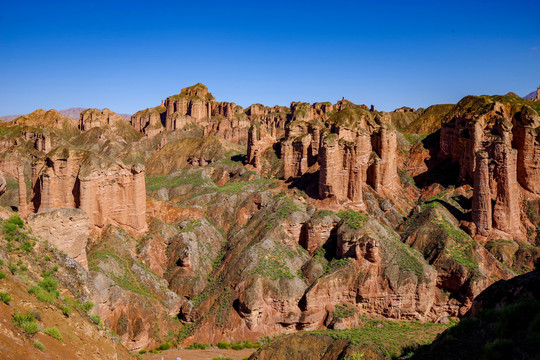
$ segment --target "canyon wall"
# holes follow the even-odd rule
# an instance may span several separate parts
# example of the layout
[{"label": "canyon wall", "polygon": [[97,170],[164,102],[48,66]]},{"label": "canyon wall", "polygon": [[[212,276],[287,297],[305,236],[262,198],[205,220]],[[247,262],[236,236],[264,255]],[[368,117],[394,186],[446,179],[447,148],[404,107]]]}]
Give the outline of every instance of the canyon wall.
[{"label": "canyon wall", "polygon": [[81,112],[80,117],[79,125],[79,129],[83,131],[87,131],[93,128],[100,127],[105,127],[109,126],[113,129],[127,121],[123,117],[113,112],[106,108],[101,111],[99,109],[91,108],[92,109],[87,109]]},{"label": "canyon wall", "polygon": [[[126,229],[141,232],[145,231],[147,227],[145,218],[146,206],[146,196],[144,172],[144,167],[140,164],[128,166],[118,161],[112,161],[88,151],[77,150],[63,147],[56,149],[43,160],[36,160],[32,165],[32,186],[31,203],[27,210],[31,213],[39,213],[64,208],[77,208],[85,211],[89,219],[90,224],[100,229],[110,222],[117,224]],[[21,208],[27,207],[23,202],[27,195],[20,193]],[[21,193],[26,186],[20,186]]]},{"label": "canyon wall", "polygon": [[521,239],[525,238],[525,230],[522,223],[520,212],[523,197],[540,198],[540,118],[536,111],[525,105],[514,105],[495,101],[489,97],[468,96],[461,100],[443,120],[440,137],[441,150],[439,155],[440,159],[459,163],[459,182],[474,184],[472,218],[475,228],[471,230],[473,234],[489,237],[496,237],[502,234]]}]

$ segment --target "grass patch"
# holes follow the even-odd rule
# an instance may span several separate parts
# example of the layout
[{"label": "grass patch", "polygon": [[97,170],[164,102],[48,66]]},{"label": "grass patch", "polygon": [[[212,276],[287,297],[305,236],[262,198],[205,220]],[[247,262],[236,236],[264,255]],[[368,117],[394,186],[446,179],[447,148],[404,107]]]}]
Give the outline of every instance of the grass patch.
[{"label": "grass patch", "polygon": [[413,345],[421,345],[431,343],[438,334],[450,326],[448,325],[427,323],[423,324],[418,322],[402,322],[386,320],[381,320],[363,319],[363,326],[358,328],[339,330],[318,330],[311,332],[320,335],[328,335],[337,340],[345,339],[351,342],[353,346],[371,346],[377,348],[387,357],[397,357],[402,355],[403,350]]},{"label": "grass patch", "polygon": [[355,313],[355,308],[351,307],[347,304],[342,304],[344,305],[336,305],[336,309],[332,312],[333,317],[336,318],[347,318],[353,316]]},{"label": "grass patch", "polygon": [[204,350],[208,348],[209,346],[209,345],[205,343],[201,343],[195,342],[193,343],[186,348],[189,349],[197,349]]},{"label": "grass patch", "polygon": [[49,276],[45,276],[38,284],[30,288],[28,291],[31,294],[35,294],[39,301],[53,303],[55,303],[57,298],[60,296],[60,292],[58,290],[58,285],[57,281],[53,279]]},{"label": "grass patch", "polygon": [[69,317],[71,315],[72,311],[69,305],[60,305],[59,308],[62,312],[64,316]]},{"label": "grass patch", "polygon": [[6,303],[4,304],[9,304],[11,300],[11,299],[10,295],[6,292],[0,292],[0,301]]},{"label": "grass patch", "polygon": [[264,219],[266,223],[265,227],[269,230],[274,228],[277,224],[279,220],[281,220],[285,218],[294,212],[300,210],[292,200],[285,196],[279,203],[276,210],[270,214],[265,215]]},{"label": "grass patch", "polygon": [[369,214],[365,213],[362,213],[351,210],[342,210],[336,215],[339,217],[344,220],[346,224],[352,228],[357,230],[363,227],[365,223],[369,218]]},{"label": "grass patch", "polygon": [[45,346],[40,342],[38,341],[34,341],[33,346],[42,351],[46,350],[45,349]]},{"label": "grass patch", "polygon": [[55,327],[50,327],[52,328],[45,328],[43,331],[45,334],[62,342],[64,342],[64,340],[59,330]]},{"label": "grass patch", "polygon": [[36,320],[36,315],[27,311],[24,315],[18,312],[15,312],[13,316],[12,321],[25,332],[28,336],[32,336],[41,330],[41,326]]}]

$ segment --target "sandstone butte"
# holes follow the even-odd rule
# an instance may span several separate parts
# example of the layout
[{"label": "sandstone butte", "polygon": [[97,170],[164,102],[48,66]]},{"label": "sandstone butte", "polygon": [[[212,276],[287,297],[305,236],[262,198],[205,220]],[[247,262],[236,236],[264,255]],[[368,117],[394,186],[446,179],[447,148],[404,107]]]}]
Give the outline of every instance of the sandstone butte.
[{"label": "sandstone butte", "polygon": [[[360,326],[365,315],[407,320],[444,322],[467,313],[476,296],[493,283],[531,270],[540,254],[540,103],[513,95],[466,97],[455,105],[439,105],[417,110],[404,107],[388,113],[344,100],[316,103],[292,102],[289,107],[254,104],[245,109],[231,102],[218,102],[203,84],[197,84],[165,99],[160,105],[134,113],[129,122],[109,110],[86,109],[78,122],[53,111],[39,110],[0,126],[0,203],[4,219],[16,208],[34,235],[65,253],[63,267],[79,271],[75,282],[59,275],[60,282],[74,297],[96,303],[94,311],[129,350],[152,349],[165,340],[180,343],[250,340],[301,330],[342,329]],[[0,248],[2,258],[13,256]],[[414,133],[427,128],[430,134]]]}]

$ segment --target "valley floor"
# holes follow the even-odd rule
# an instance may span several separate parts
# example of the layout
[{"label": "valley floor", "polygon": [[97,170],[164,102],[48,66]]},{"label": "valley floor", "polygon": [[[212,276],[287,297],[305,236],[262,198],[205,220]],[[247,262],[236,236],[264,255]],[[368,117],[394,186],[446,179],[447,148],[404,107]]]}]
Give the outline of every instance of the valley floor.
[{"label": "valley floor", "polygon": [[255,349],[247,349],[237,350],[227,349],[212,348],[204,350],[196,349],[191,350],[187,349],[172,349],[164,351],[158,354],[149,354],[143,357],[144,359],[151,360],[175,360],[179,358],[183,360],[211,360],[218,357],[234,359],[243,359],[248,357],[257,350]]}]

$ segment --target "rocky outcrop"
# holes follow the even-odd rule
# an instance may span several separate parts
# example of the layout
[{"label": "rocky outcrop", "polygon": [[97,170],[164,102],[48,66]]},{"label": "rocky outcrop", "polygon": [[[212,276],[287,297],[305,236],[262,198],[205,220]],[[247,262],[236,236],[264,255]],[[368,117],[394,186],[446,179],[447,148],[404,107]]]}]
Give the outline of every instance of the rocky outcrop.
[{"label": "rocky outcrop", "polygon": [[26,131],[22,133],[23,140],[33,143],[36,150],[45,152],[46,153],[51,150],[51,138],[48,132],[39,133],[30,131]]},{"label": "rocky outcrop", "polygon": [[165,113],[166,109],[163,104],[154,108],[150,108],[137,112],[131,116],[131,124],[136,130],[145,134],[150,137],[160,133],[165,130],[163,125],[165,118]]},{"label": "rocky outcrop", "polygon": [[476,167],[474,181],[474,189],[472,207],[472,219],[476,226],[478,233],[485,237],[490,234],[492,230],[492,215],[491,194],[489,172],[489,163],[488,154],[484,151],[480,151],[476,153]]},{"label": "rocky outcrop", "polygon": [[6,190],[7,186],[7,182],[5,177],[2,171],[0,169],[0,195],[4,194]]},{"label": "rocky outcrop", "polygon": [[400,188],[400,182],[397,174],[396,153],[397,146],[395,130],[391,129],[378,115],[361,108],[350,108],[338,113],[329,119],[330,131],[325,133],[321,145],[319,161],[321,167],[319,181],[319,194],[320,198],[336,197],[339,201],[349,200],[362,207],[362,184],[370,184],[376,192],[389,195],[394,191]]},{"label": "rocky outcrop", "polygon": [[87,131],[93,128],[100,127],[110,127],[114,129],[128,122],[122,116],[118,115],[105,107],[102,111],[101,110],[94,108],[91,109],[87,109],[81,112],[80,117],[79,125],[79,129],[83,131]]},{"label": "rocky outcrop", "polygon": [[86,213],[80,209],[57,209],[28,215],[27,221],[34,234],[40,237],[79,262],[86,269],[88,269],[88,264],[86,252],[86,247],[90,234],[90,222]]},{"label": "rocky outcrop", "polygon": [[197,122],[203,119],[211,118],[212,114],[212,106],[216,101],[205,85],[198,83],[198,84],[182,89],[180,94],[168,97],[164,103],[166,108],[165,115],[165,126],[166,130],[182,129],[187,124],[191,122]]},{"label": "rocky outcrop", "polygon": [[19,166],[17,170],[18,193],[19,197],[18,202],[19,203],[18,210],[19,216],[24,219],[29,213],[29,209],[27,201],[27,188],[25,180],[24,170],[23,166]]},{"label": "rocky outcrop", "polygon": [[46,159],[37,161],[32,164],[32,191],[30,211],[34,213],[63,208],[78,208],[84,210],[88,216],[91,224],[98,228],[102,228],[109,222],[115,223],[129,230],[140,232],[145,231],[147,226],[145,217],[146,205],[146,196],[144,172],[144,167],[140,165],[127,166],[118,161],[112,161],[90,152],[65,148],[57,148],[54,152],[50,153]]},{"label": "rocky outcrop", "polygon": [[262,169],[262,158],[263,154],[267,149],[272,147],[276,142],[276,138],[266,131],[266,127],[257,122],[255,122],[250,128],[248,133],[247,154],[246,164],[252,165],[259,173]]},{"label": "rocky outcrop", "polygon": [[286,128],[285,137],[281,144],[282,157],[284,161],[284,178],[288,180],[299,177],[306,173],[309,167],[316,164],[321,145],[321,130],[325,128],[321,122],[314,120],[309,121],[297,120],[288,124]]},{"label": "rocky outcrop", "polygon": [[475,227],[469,231],[485,236],[508,236],[523,239],[525,231],[520,217],[521,199],[525,196],[540,197],[540,138],[537,134],[540,127],[540,118],[536,112],[526,105],[515,105],[486,96],[480,97],[468,96],[459,102],[443,121],[440,138],[441,150],[438,157],[459,163],[459,183],[474,183],[474,189],[472,219]]}]

